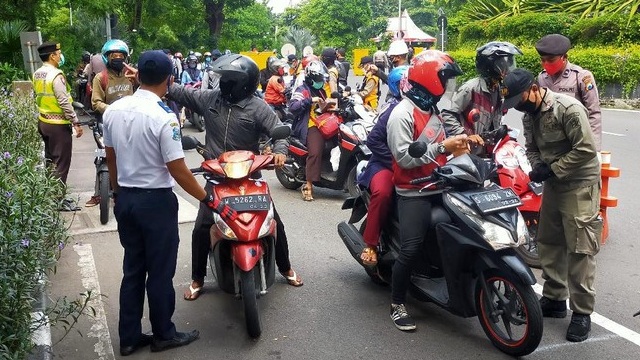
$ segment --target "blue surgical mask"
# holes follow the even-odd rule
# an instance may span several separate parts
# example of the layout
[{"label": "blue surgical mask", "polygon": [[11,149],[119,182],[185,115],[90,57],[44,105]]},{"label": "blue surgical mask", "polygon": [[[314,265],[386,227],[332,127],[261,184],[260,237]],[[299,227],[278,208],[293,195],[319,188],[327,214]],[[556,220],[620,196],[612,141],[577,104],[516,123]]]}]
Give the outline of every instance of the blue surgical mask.
[{"label": "blue surgical mask", "polygon": [[58,63],[58,67],[62,67],[65,63],[65,58],[63,54],[61,52],[60,55],[60,61]]},{"label": "blue surgical mask", "polygon": [[323,88],[324,84],[324,82],[322,81],[318,82],[314,81],[312,86],[314,89],[318,89],[318,90],[322,88]]}]

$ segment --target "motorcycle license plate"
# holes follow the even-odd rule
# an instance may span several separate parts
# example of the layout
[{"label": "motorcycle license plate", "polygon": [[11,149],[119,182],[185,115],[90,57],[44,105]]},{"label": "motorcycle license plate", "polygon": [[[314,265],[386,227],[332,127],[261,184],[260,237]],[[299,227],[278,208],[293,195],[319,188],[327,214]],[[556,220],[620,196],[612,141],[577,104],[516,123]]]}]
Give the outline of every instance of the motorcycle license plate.
[{"label": "motorcycle license plate", "polygon": [[519,197],[515,194],[513,190],[509,188],[502,188],[471,195],[471,198],[474,202],[482,214],[487,214],[503,210],[520,206],[522,203]]},{"label": "motorcycle license plate", "polygon": [[538,196],[539,196],[542,194],[543,190],[543,184],[536,182],[531,181],[529,184],[529,188],[533,191],[532,192]]},{"label": "motorcycle license plate", "polygon": [[243,196],[232,196],[223,198],[222,201],[227,205],[238,212],[253,211],[268,211],[270,208],[271,198],[267,195],[245,195]]}]

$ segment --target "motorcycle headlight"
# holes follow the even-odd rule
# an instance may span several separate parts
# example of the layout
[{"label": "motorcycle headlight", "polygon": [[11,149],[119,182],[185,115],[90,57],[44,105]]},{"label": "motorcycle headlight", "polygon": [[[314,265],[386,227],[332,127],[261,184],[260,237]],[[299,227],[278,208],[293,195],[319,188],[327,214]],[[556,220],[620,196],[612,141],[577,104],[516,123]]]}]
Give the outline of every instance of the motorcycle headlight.
[{"label": "motorcycle headlight", "polygon": [[518,237],[516,242],[516,246],[520,246],[529,242],[530,238],[530,235],[527,227],[526,222],[519,210],[518,212],[517,227],[517,235]]},{"label": "motorcycle headlight", "polygon": [[214,221],[218,229],[222,234],[224,238],[232,240],[236,240],[237,238],[236,234],[234,232],[225,222],[220,216],[220,215],[214,212]]},{"label": "motorcycle headlight", "polygon": [[362,142],[365,142],[367,138],[367,132],[364,126],[360,124],[354,124],[352,127],[353,131],[358,137]]},{"label": "motorcycle headlight", "polygon": [[269,233],[271,226],[270,226],[272,221],[274,217],[273,205],[271,205],[267,215],[260,229],[258,237],[260,238],[267,235]]},{"label": "motorcycle headlight", "polygon": [[[498,250],[509,247],[514,247],[518,246],[510,231],[503,227],[483,219],[480,214],[453,196],[447,194],[447,199],[480,228],[482,229],[485,240],[496,250]],[[518,234],[520,234],[520,218],[518,221]],[[519,213],[519,217],[522,218],[522,217]]]}]

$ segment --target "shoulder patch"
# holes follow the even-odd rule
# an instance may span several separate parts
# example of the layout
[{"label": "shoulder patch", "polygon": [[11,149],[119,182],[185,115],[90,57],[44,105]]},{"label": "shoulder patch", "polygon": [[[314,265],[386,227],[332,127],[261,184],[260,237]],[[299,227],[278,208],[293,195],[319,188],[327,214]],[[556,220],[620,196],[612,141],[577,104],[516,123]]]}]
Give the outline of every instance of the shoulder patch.
[{"label": "shoulder patch", "polygon": [[173,112],[164,102],[160,101],[157,101],[158,105],[166,112],[169,113],[173,113]]},{"label": "shoulder patch", "polygon": [[586,90],[592,90],[594,87],[593,80],[591,75],[587,75],[583,77],[582,81],[584,84]]}]

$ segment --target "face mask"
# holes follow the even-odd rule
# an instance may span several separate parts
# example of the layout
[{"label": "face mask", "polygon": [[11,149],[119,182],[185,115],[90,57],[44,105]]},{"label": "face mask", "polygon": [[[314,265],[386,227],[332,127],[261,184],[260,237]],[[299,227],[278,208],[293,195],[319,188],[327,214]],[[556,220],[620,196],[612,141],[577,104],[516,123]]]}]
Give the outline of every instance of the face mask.
[{"label": "face mask", "polygon": [[209,57],[205,57],[205,62],[207,63],[209,63],[213,60]]},{"label": "face mask", "polygon": [[278,74],[279,76],[283,76],[284,74],[284,70],[283,68],[279,68],[278,70]]},{"label": "face mask", "polygon": [[312,87],[315,89],[319,90],[319,89],[323,88],[324,84],[324,82],[322,81],[318,82],[314,81]]},{"label": "face mask", "polygon": [[189,68],[194,69],[197,67],[197,64],[193,63],[189,63],[188,66]]},{"label": "face mask", "polygon": [[519,111],[532,114],[536,112],[537,108],[536,104],[535,102],[531,102],[528,100],[526,101],[518,104],[513,108]]},{"label": "face mask", "polygon": [[114,70],[118,72],[122,71],[122,70],[124,67],[124,59],[114,59],[109,62],[109,66]]},{"label": "face mask", "polygon": [[60,67],[64,65],[65,63],[65,58],[63,54],[61,52],[60,54],[60,59],[58,63],[58,67]]},{"label": "face mask", "polygon": [[557,74],[558,73],[565,67],[564,60],[561,56],[556,61],[552,62],[545,62],[543,63],[543,67],[547,73],[548,74],[552,76]]}]

